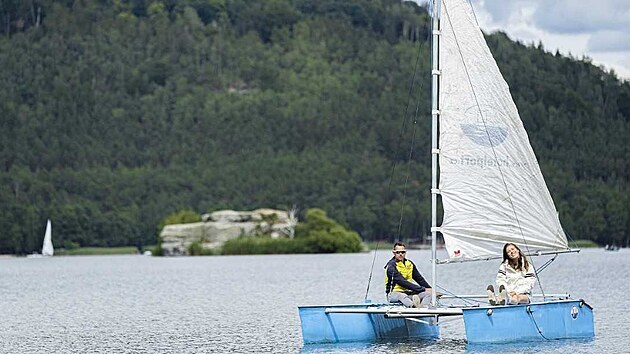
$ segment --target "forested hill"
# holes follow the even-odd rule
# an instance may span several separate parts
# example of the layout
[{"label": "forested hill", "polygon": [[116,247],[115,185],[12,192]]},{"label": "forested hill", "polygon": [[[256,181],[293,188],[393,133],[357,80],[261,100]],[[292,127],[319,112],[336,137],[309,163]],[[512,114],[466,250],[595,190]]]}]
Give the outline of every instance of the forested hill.
[{"label": "forested hill", "polygon": [[[430,112],[429,19],[426,9],[394,0],[63,0],[2,0],[0,10],[0,253],[29,253],[40,248],[46,218],[52,219],[55,245],[108,246],[155,243],[157,223],[168,214],[186,207],[201,212],[223,208],[247,210],[262,207],[287,208],[295,205],[302,211],[315,206],[326,210],[331,217],[358,231],[365,240],[396,237],[406,183],[402,237],[415,237],[428,233],[430,214]],[[586,61],[545,52],[544,48],[515,43],[500,32],[487,37],[512,91],[568,235],[574,238],[627,244],[630,238],[629,189],[630,85]],[[412,164],[406,164],[414,129],[416,134]],[[408,99],[418,53],[419,59],[410,104]],[[417,101],[419,114],[414,125]]]}]

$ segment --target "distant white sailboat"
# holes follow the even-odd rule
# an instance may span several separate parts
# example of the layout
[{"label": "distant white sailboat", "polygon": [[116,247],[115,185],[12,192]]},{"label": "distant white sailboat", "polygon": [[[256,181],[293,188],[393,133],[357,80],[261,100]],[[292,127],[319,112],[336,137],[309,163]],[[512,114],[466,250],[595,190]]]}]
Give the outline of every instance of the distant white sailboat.
[{"label": "distant white sailboat", "polygon": [[52,230],[51,221],[48,219],[43,243],[42,248],[42,255],[45,256],[53,256],[54,254],[54,248],[52,242]]},{"label": "distant white sailboat", "polygon": [[41,254],[34,252],[33,254],[27,255],[27,258],[36,258],[49,257],[54,255],[54,248],[52,242],[52,229],[51,222],[48,218],[46,227],[45,234],[42,246]]}]

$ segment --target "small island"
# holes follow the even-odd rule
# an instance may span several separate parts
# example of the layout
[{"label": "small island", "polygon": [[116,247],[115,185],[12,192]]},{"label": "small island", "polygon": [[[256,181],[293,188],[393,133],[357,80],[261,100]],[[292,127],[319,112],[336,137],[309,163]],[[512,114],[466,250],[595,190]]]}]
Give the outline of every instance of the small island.
[{"label": "small island", "polygon": [[223,210],[201,215],[189,210],[183,210],[170,215],[161,224],[158,243],[154,254],[168,256],[193,255],[224,255],[269,254],[320,253],[348,253],[365,251],[366,248],[357,232],[349,230],[332,219],[322,209],[312,208],[305,212],[304,222],[299,221],[294,210],[286,211],[271,209],[258,209],[251,211],[243,211]]}]

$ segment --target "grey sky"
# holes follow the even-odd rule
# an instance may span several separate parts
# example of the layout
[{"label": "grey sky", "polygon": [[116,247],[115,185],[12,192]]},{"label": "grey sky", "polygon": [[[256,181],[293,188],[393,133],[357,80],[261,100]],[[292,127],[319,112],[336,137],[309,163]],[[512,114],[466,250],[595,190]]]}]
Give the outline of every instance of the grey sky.
[{"label": "grey sky", "polygon": [[[502,30],[512,38],[528,44],[541,42],[547,51],[554,52],[557,48],[564,56],[569,54],[579,59],[585,56],[591,58],[594,64],[604,66],[606,70],[614,69],[619,77],[630,80],[630,0],[600,0],[596,1],[576,0],[471,0],[481,27],[488,32]],[[427,0],[415,0],[421,4]]]}]

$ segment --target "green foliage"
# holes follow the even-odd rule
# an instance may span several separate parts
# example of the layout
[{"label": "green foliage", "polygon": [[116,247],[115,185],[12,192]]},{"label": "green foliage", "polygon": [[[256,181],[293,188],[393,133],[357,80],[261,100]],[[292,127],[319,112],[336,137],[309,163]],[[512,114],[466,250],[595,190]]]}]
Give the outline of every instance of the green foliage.
[{"label": "green foliage", "polygon": [[74,250],[80,248],[80,244],[79,243],[68,240],[65,240],[63,244],[64,249],[70,251],[70,250]]},{"label": "green foliage", "polygon": [[356,232],[348,230],[327,216],[325,211],[317,208],[307,210],[305,223],[300,225],[296,226],[295,238],[304,241],[308,248],[312,250],[316,253],[342,253],[359,252],[363,250],[363,245],[360,237]]},{"label": "green foliage", "polygon": [[574,241],[570,241],[569,243],[570,247],[575,248],[594,248],[598,247],[598,244],[591,240],[576,240]]},{"label": "green foliage", "polygon": [[215,251],[208,249],[203,248],[203,247],[200,241],[194,241],[189,245],[188,250],[189,255],[193,256],[197,256],[216,255]]},{"label": "green foliage", "polygon": [[55,255],[69,256],[72,255],[114,255],[137,254],[137,248],[133,247],[78,247],[80,248],[61,250],[56,250]]},{"label": "green foliage", "polygon": [[260,216],[262,217],[262,220],[271,225],[273,225],[277,223],[279,218],[277,214],[273,213],[272,214],[264,215]]},{"label": "green foliage", "polygon": [[147,249],[151,252],[153,256],[164,256],[164,250],[162,246],[162,238],[158,236],[157,239],[158,241],[156,245],[152,247],[148,247]]},{"label": "green foliage", "polygon": [[[158,226],[157,234],[159,234],[166,225],[177,224],[193,223],[201,221],[201,216],[196,212],[192,210],[188,209],[183,209],[170,214],[163,219]],[[162,247],[162,240],[158,235],[157,240],[157,245],[151,250],[153,255],[158,256],[164,256],[164,251]],[[204,251],[200,244],[192,244],[189,248],[189,253],[192,255],[202,255]]]},{"label": "green foliage", "polygon": [[296,235],[294,239],[279,238],[274,239],[259,237],[242,237],[228,241],[223,245],[222,254],[274,254],[297,253],[346,253],[359,252],[364,249],[362,241],[357,233],[346,229],[333,220],[329,218],[323,210],[314,208],[306,211],[306,219],[304,223],[299,223],[296,227]]},{"label": "green foliage", "polygon": [[310,248],[304,240],[280,238],[275,239],[259,237],[245,237],[229,240],[223,245],[221,253],[225,255],[267,254],[284,254],[307,253],[314,253],[314,250]]},{"label": "green foliage", "polygon": [[391,246],[389,245],[391,244],[386,241],[373,241],[369,242],[366,242],[364,243],[366,248],[369,250],[381,250],[386,249]]},{"label": "green foliage", "polygon": [[[425,8],[397,0],[289,0],[21,1],[9,0],[0,5],[0,171],[0,253],[29,253],[40,248],[46,218],[53,220],[53,243],[63,245],[67,241],[85,246],[158,245],[156,225],[164,226],[163,218],[185,208],[204,210],[223,208],[247,210],[263,207],[285,209],[293,204],[302,209],[319,206],[367,240],[425,236],[430,225],[430,108],[429,17]],[[630,244],[628,141],[630,130],[630,84],[584,60],[563,57],[536,46],[513,42],[500,32],[486,37],[511,90],[567,232],[575,238],[591,239],[600,244]],[[409,90],[424,108],[417,118],[405,114]],[[326,250],[342,246],[329,239],[332,228],[325,235],[313,231],[311,237]],[[410,140],[417,129],[412,161],[401,168],[411,154],[404,145]],[[413,71],[418,53],[421,59],[415,77]]]},{"label": "green foliage", "polygon": [[167,225],[176,224],[180,224],[193,223],[201,221],[201,215],[194,211],[189,209],[184,209],[173,213],[164,218],[158,227],[158,233]]},{"label": "green foliage", "polygon": [[317,208],[312,208],[307,211],[305,217],[305,222],[297,225],[295,234],[296,238],[305,238],[311,236],[315,232],[322,231],[327,232],[333,229],[339,225],[333,220],[329,218],[324,210]]},{"label": "green foliage", "polygon": [[199,241],[195,241],[189,245],[188,250],[189,255],[194,256],[198,256],[202,254],[203,248],[200,242]]}]

